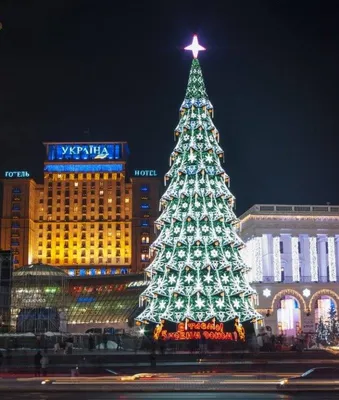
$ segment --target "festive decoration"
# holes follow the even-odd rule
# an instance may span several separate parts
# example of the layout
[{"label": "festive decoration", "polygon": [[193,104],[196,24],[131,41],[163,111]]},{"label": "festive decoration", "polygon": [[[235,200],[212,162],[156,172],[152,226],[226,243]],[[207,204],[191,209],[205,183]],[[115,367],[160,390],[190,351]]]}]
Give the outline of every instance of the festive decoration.
[{"label": "festive decoration", "polygon": [[[141,295],[140,302],[145,308],[136,320],[146,323],[162,324],[162,320],[172,323],[180,324],[186,321],[204,323],[213,320],[217,321],[215,325],[234,321],[238,318],[237,330],[242,331],[241,323],[263,319],[255,310],[252,303],[252,297],[255,293],[244,277],[248,269],[240,254],[240,250],[244,245],[236,231],[237,219],[233,211],[234,198],[228,187],[229,178],[219,162],[223,152],[218,143],[219,134],[212,121],[213,107],[207,95],[198,58],[193,58],[185,99],[180,109],[180,119],[175,131],[176,145],[170,157],[171,167],[165,177],[165,182],[170,184],[160,200],[162,212],[155,224],[161,233],[151,247],[156,255],[146,271],[151,280],[149,286]],[[188,329],[186,337],[192,338],[192,332]],[[217,333],[207,331],[209,338]]]},{"label": "festive decoration", "polygon": [[263,273],[262,252],[262,236],[258,236],[253,240],[255,240],[254,245],[254,255],[255,275],[255,281],[258,282],[262,282],[263,280]]},{"label": "festive decoration", "polygon": [[309,289],[307,288],[306,287],[303,291],[303,296],[307,298],[311,295],[311,293]]},{"label": "festive decoration", "polygon": [[274,281],[276,282],[280,282],[281,280],[281,265],[280,246],[280,236],[273,236],[273,261],[274,277]]},{"label": "festive decoration", "polygon": [[318,267],[317,248],[317,238],[313,236],[309,237],[310,257],[310,262],[311,276],[311,280],[314,282],[318,281]]},{"label": "festive decoration", "polygon": [[185,47],[185,50],[191,50],[194,57],[195,58],[197,58],[200,50],[201,51],[207,50],[199,44],[198,40],[197,35],[194,35],[193,38],[192,44],[188,46]]},{"label": "festive decoration", "polygon": [[267,288],[266,287],[263,291],[263,295],[267,298],[271,296],[271,290]]},{"label": "festive decoration", "polygon": [[330,282],[336,282],[336,269],[335,250],[335,238],[332,236],[328,236],[328,254],[329,274],[329,278]]},{"label": "festive decoration", "polygon": [[299,240],[298,236],[292,236],[291,238],[291,242],[292,262],[292,278],[293,282],[299,282],[300,280],[300,272],[299,253]]}]

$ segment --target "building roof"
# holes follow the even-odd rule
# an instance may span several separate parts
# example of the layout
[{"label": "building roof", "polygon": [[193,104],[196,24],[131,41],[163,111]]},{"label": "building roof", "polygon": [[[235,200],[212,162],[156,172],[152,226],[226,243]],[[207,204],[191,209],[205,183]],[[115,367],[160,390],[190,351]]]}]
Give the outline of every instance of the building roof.
[{"label": "building roof", "polygon": [[21,267],[13,271],[13,277],[35,276],[44,277],[62,277],[66,278],[69,276],[60,268],[49,265],[48,265],[40,263],[36,264],[32,264]]}]

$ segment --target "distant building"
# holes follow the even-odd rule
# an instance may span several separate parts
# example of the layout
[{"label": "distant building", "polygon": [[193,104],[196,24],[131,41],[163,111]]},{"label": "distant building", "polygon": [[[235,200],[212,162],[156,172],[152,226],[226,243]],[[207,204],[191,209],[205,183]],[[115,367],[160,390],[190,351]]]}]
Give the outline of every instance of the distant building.
[{"label": "distant building", "polygon": [[314,332],[321,316],[326,321],[332,303],[338,311],[339,303],[339,206],[299,205],[272,205],[266,204],[253,206],[240,217],[240,234],[246,244],[243,253],[251,270],[248,275],[249,280],[258,293],[258,308],[265,318],[266,325],[271,326],[274,333],[283,333],[290,336],[294,336],[300,332]]}]

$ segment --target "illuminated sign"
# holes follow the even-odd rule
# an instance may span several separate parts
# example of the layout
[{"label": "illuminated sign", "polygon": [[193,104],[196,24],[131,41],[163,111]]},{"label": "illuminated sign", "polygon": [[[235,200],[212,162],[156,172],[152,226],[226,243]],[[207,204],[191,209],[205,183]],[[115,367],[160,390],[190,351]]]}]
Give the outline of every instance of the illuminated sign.
[{"label": "illuminated sign", "polygon": [[55,144],[51,144],[47,143],[47,159],[50,161],[86,161],[91,160],[95,161],[108,160],[117,160],[122,158],[123,154],[122,143],[112,143],[102,144],[90,143]]},{"label": "illuminated sign", "polygon": [[112,164],[99,164],[94,163],[90,164],[47,164],[44,169],[46,172],[55,173],[103,173],[120,172],[124,170],[124,165],[120,163]]},{"label": "illuminated sign", "polygon": [[[183,323],[178,323],[176,332],[169,332],[166,330],[161,329],[160,337],[164,340],[198,340],[203,337],[209,340],[217,340],[234,341],[238,340],[238,336],[237,332],[224,332],[224,323],[217,323],[213,322],[207,323],[188,322],[187,324]],[[159,324],[159,331],[161,327],[162,328]]]},{"label": "illuminated sign", "polygon": [[158,175],[156,170],[134,170],[134,175],[135,177],[139,176],[146,177],[154,177],[158,176]]},{"label": "illuminated sign", "polygon": [[5,178],[29,178],[30,176],[30,174],[26,171],[6,171],[5,174]]}]

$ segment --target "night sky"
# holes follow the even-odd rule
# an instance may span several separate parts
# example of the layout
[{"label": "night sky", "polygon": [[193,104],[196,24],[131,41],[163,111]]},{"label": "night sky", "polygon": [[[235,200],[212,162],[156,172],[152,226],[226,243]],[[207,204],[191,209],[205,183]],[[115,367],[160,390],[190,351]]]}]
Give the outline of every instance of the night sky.
[{"label": "night sky", "polygon": [[336,1],[271,0],[177,1],[121,1],[118,7],[111,1],[0,0],[0,120],[0,170],[28,170],[38,181],[42,180],[44,153],[43,141],[128,141],[131,150],[130,167],[157,169],[162,176],[167,171],[169,155],[174,146],[173,131],[178,122],[180,105],[184,97],[192,56],[182,48],[191,43],[193,33],[198,33],[200,43],[208,49],[199,55],[209,96],[215,108],[214,122],[220,133],[225,156],[224,168],[231,177],[231,190],[237,198],[237,215],[256,203],[305,204],[339,204],[339,162],[337,153],[339,130],[339,8]]}]

